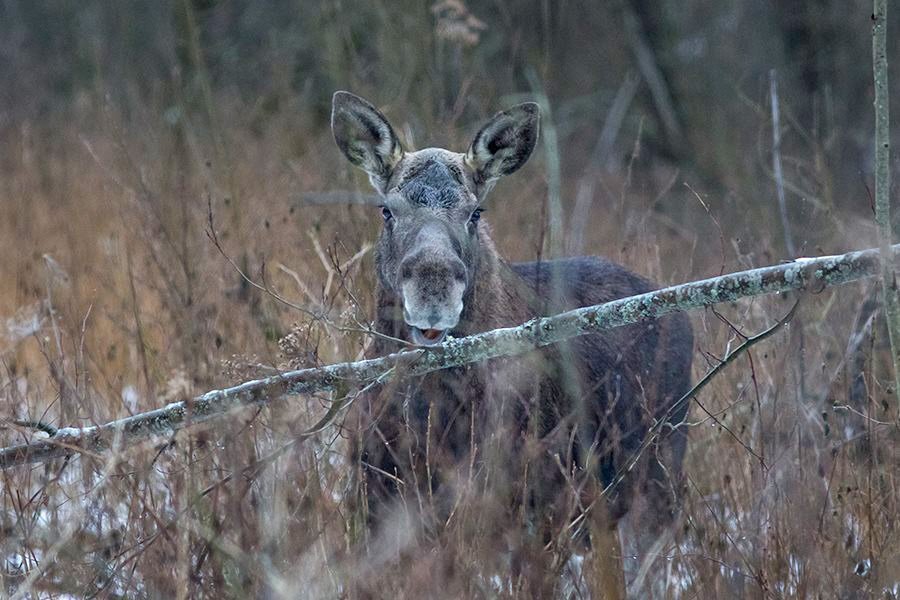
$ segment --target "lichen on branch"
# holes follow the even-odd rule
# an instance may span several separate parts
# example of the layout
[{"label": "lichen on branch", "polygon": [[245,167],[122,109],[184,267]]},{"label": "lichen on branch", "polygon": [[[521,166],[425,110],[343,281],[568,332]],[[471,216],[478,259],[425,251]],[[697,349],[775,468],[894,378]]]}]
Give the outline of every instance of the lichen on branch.
[{"label": "lichen on branch", "polygon": [[[798,290],[818,290],[880,274],[879,249],[870,249],[839,255],[797,259],[789,263],[744,271],[677,285],[599,305],[584,307],[551,316],[534,319],[515,327],[496,329],[460,339],[449,339],[439,347],[411,349],[377,358],[292,371],[219,390],[214,390],[192,399],[173,403],[161,408],[104,424],[78,428],[68,427],[57,430],[54,435],[25,444],[0,449],[0,468],[42,462],[79,452],[97,454],[108,451],[117,438],[124,447],[155,437],[169,435],[189,426],[222,418],[237,408],[263,405],[287,395],[302,395],[326,391],[333,392],[336,404],[309,432],[317,431],[328,425],[349,402],[346,398],[348,390],[387,380],[399,373],[412,376],[504,356],[512,356],[575,337],[661,317],[674,312],[693,310],[724,302],[732,302],[755,296]],[[900,256],[900,244],[891,247],[893,260]]]}]

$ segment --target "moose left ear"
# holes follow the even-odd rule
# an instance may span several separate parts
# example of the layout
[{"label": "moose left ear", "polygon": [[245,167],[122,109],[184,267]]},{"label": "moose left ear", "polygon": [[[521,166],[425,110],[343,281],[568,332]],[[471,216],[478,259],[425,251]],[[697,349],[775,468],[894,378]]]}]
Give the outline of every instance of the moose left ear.
[{"label": "moose left ear", "polygon": [[339,91],[333,95],[332,122],[332,130],[335,141],[348,160],[368,173],[373,186],[382,193],[395,167],[404,155],[402,146],[393,129],[385,117],[369,102],[349,92]]},{"label": "moose left ear", "polygon": [[537,103],[530,102],[517,105],[494,116],[476,135],[465,157],[466,164],[475,171],[477,183],[484,183],[516,171],[527,161],[536,145],[539,129],[539,107]]}]

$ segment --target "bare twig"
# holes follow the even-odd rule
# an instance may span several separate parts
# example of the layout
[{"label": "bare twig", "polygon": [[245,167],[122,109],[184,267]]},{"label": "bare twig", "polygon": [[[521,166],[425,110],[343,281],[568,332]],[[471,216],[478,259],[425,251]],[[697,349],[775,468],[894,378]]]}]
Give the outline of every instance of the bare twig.
[{"label": "bare twig", "polygon": [[890,246],[892,239],[890,215],[890,194],[889,101],[886,38],[887,16],[887,0],[874,0],[873,21],[873,53],[875,100],[875,212],[881,256],[881,275],[883,299],[893,361],[895,382],[894,389],[899,405],[900,399],[900,338],[900,301],[895,271],[890,256]]},{"label": "bare twig", "polygon": [[37,581],[46,573],[49,568],[56,564],[56,560],[62,550],[72,539],[78,530],[83,524],[83,520],[91,503],[87,500],[91,496],[96,496],[111,480],[114,472],[121,459],[122,437],[119,433],[111,440],[110,453],[106,460],[99,478],[94,484],[86,496],[81,498],[67,519],[64,527],[54,542],[42,555],[42,559],[10,596],[10,600],[17,600],[31,597],[32,589]]},{"label": "bare twig", "polygon": [[299,305],[285,298],[272,289],[265,280],[262,285],[249,277],[244,271],[226,252],[222,246],[215,228],[211,198],[207,198],[207,220],[208,226],[206,234],[217,250],[229,263],[242,279],[250,286],[266,294],[288,307],[298,311],[315,321],[320,322],[336,331],[361,333],[396,343],[402,346],[413,346],[409,342],[388,336],[376,331],[370,327],[357,328],[340,326],[329,319],[325,308],[318,312]]},{"label": "bare twig", "polygon": [[689,183],[685,182],[684,184],[692,193],[704,209],[716,227],[719,237],[721,260],[719,275],[723,274],[725,270],[726,262],[725,237],[721,223],[698,192],[691,187]]},{"label": "bare twig", "polygon": [[564,219],[561,196],[562,181],[558,133],[554,121],[549,99],[546,95],[538,77],[534,71],[528,71],[526,75],[538,102],[541,106],[541,140],[547,167],[547,203],[549,232],[546,238],[547,246],[543,250],[552,257],[562,256]]},{"label": "bare twig", "polygon": [[776,70],[772,69],[769,73],[770,81],[770,94],[773,136],[772,141],[772,152],[773,170],[780,215],[782,223],[786,249],[789,257],[793,259],[796,255],[796,251],[788,217],[781,157],[781,138],[779,102],[777,88],[777,77]]},{"label": "bare twig", "polygon": [[594,183],[595,170],[606,166],[625,117],[641,81],[640,76],[632,71],[628,71],[608,111],[596,144],[591,154],[591,158],[578,182],[575,203],[570,219],[566,243],[566,251],[575,256],[583,251],[586,228],[589,222],[589,214],[595,198]]},{"label": "bare twig", "polygon": [[683,149],[685,138],[670,89],[663,73],[657,61],[653,50],[640,21],[639,17],[628,3],[622,3],[621,8],[623,13],[624,27],[627,38],[641,74],[647,83],[650,90],[653,102],[670,142],[675,149]]},{"label": "bare twig", "polygon": [[591,157],[591,164],[595,167],[602,167],[606,165],[628,110],[642,80],[639,74],[629,70],[618,90],[604,122],[596,145],[593,150]]},{"label": "bare twig", "polygon": [[[519,326],[494,330],[459,339],[452,338],[436,348],[417,348],[378,358],[293,371],[220,390],[214,390],[193,399],[174,403],[156,410],[96,426],[60,429],[52,438],[0,449],[0,468],[45,461],[76,452],[102,453],[108,450],[115,435],[121,434],[125,445],[159,435],[167,435],[190,425],[221,418],[232,409],[266,404],[281,396],[333,390],[342,398],[351,387],[391,379],[397,372],[412,376],[504,356],[512,356],[578,336],[594,333],[679,312],[750,297],[800,289],[818,290],[876,275],[879,268],[879,250],[870,249],[841,255],[799,259],[790,263],[751,270],[678,285],[602,304],[580,308],[549,317],[533,319]],[[327,427],[342,407],[331,410],[316,428]],[[895,259],[900,256],[900,244],[893,247]]]},{"label": "bare twig", "polygon": [[[654,444],[664,428],[668,425],[670,417],[678,411],[682,406],[693,398],[725,368],[753,346],[771,336],[792,319],[799,304],[799,300],[793,306],[787,315],[773,325],[757,335],[746,337],[742,344],[730,352],[686,393],[677,401],[671,405],[664,416],[658,419],[654,426],[650,428],[639,449],[631,458],[627,465],[621,469],[603,491],[604,494],[616,487],[627,474],[637,463],[648,447]],[[763,469],[767,468],[762,457],[746,444],[713,414],[698,402],[698,405],[708,417],[721,427],[746,450],[753,456],[759,460]]]},{"label": "bare twig", "polygon": [[[799,304],[799,299],[789,311],[787,315],[770,327],[762,332],[753,336],[746,337],[744,342],[725,356],[720,363],[710,370],[681,400],[686,400],[693,397],[715,377],[720,371],[755,344],[769,337],[782,327],[793,319]],[[764,458],[742,441],[735,433],[698,401],[697,404],[710,419],[724,430],[753,456],[757,458],[763,468],[767,469]]]},{"label": "bare twig", "polygon": [[298,288],[307,298],[312,304],[318,303],[319,299],[316,296],[302,280],[297,272],[280,263],[275,263],[277,268],[291,277],[296,283]]}]

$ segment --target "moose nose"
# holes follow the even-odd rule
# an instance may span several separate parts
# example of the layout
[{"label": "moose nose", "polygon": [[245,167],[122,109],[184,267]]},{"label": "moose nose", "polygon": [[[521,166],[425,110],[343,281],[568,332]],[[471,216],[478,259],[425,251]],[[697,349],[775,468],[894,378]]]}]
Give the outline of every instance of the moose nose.
[{"label": "moose nose", "polygon": [[412,327],[435,334],[451,329],[457,325],[463,309],[463,296],[466,289],[467,274],[464,263],[455,255],[432,247],[421,249],[402,261],[400,267],[399,275],[405,322]]},{"label": "moose nose", "polygon": [[401,264],[400,272],[401,276],[401,283],[415,279],[429,286],[438,286],[442,284],[457,283],[466,284],[466,270],[464,264],[457,256],[437,259],[424,259],[419,256],[413,256],[404,260]]}]

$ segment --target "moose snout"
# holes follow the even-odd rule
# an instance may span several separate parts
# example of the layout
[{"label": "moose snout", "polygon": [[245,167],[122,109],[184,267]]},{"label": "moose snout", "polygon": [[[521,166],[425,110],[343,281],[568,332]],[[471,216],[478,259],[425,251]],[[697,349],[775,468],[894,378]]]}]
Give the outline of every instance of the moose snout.
[{"label": "moose snout", "polygon": [[463,296],[466,288],[467,276],[465,266],[460,259],[454,256],[437,256],[427,257],[414,255],[402,261],[400,271],[401,276],[400,287],[403,299],[404,319],[409,326],[422,330],[432,330],[445,331],[457,326],[463,307]]}]

